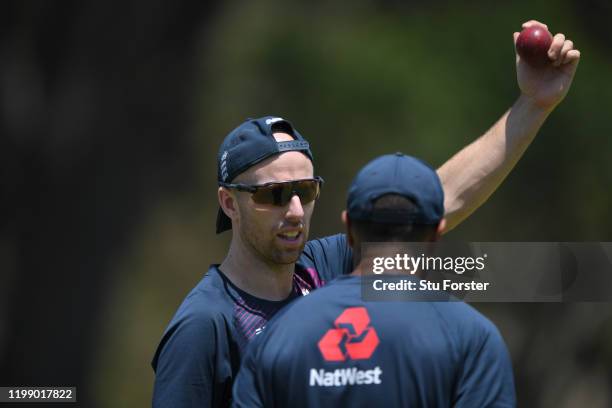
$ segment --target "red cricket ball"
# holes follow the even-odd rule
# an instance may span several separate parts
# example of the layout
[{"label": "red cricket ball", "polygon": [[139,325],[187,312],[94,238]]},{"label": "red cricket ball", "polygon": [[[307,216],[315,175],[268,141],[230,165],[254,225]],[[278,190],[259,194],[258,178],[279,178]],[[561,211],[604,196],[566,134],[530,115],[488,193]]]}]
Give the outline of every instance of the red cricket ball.
[{"label": "red cricket ball", "polygon": [[547,54],[553,39],[552,35],[545,27],[536,25],[528,27],[522,30],[516,42],[516,48],[520,57],[530,65],[536,67],[541,67],[551,62]]}]

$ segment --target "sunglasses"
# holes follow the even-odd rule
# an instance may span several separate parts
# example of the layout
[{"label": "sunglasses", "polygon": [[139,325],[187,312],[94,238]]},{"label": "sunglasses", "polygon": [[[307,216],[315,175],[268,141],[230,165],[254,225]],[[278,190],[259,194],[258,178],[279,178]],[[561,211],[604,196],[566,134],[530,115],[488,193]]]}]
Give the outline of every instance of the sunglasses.
[{"label": "sunglasses", "polygon": [[248,192],[252,194],[252,198],[255,203],[279,206],[284,206],[288,204],[294,195],[298,196],[302,204],[306,204],[315,200],[319,197],[321,185],[325,182],[322,177],[317,177],[310,179],[304,179],[281,182],[271,182],[259,185],[234,184],[220,183],[221,186],[239,191]]}]

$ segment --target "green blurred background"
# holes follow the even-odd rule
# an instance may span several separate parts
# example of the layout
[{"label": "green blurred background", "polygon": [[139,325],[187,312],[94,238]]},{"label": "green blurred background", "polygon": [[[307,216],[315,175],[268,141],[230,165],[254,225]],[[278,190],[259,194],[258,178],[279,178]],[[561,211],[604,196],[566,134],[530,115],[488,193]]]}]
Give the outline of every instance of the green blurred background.
[{"label": "green blurred background", "polygon": [[[132,0],[119,3],[68,1],[8,1],[0,6],[0,385],[77,385],[81,407],[137,407],[150,405],[153,377],[150,361],[163,330],[186,293],[200,280],[210,264],[223,260],[230,234],[216,235],[216,151],[226,133],[246,118],[270,114],[287,117],[314,146],[316,173],[327,181],[312,222],[312,238],[341,231],[340,214],[349,182],[358,169],[376,155],[398,151],[420,156],[436,167],[489,128],[518,97],[511,35],[529,18],[546,22],[552,32],[564,32],[583,53],[577,75],[567,98],[550,117],[515,170],[486,204],[445,238],[462,241],[612,241],[612,113],[612,32],[606,26],[612,18],[612,3],[602,0],[571,0],[492,2],[369,0],[340,1],[176,2]],[[477,304],[501,329],[513,358],[520,407],[612,407],[612,306],[607,303],[533,304]]]}]

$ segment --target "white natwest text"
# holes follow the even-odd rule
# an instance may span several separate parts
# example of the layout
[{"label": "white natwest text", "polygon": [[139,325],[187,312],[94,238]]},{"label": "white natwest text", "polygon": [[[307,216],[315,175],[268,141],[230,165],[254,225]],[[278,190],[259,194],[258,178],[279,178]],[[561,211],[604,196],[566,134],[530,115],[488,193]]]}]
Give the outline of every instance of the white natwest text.
[{"label": "white natwest text", "polygon": [[326,387],[352,385],[359,385],[380,384],[382,383],[381,379],[382,371],[378,366],[373,369],[367,370],[360,370],[355,367],[341,369],[337,369],[333,371],[325,371],[323,368],[318,370],[314,368],[310,370],[310,386],[322,386]]}]

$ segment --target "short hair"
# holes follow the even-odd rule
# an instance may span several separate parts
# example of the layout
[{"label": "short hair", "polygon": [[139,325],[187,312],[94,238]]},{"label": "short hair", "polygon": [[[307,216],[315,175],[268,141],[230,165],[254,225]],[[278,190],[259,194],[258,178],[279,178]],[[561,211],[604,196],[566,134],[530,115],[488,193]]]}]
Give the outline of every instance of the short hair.
[{"label": "short hair", "polygon": [[[438,225],[409,224],[397,224],[358,220],[350,220],[353,231],[357,240],[361,242],[419,242],[428,240],[435,235]],[[415,202],[409,198],[396,194],[387,194],[378,198],[373,204],[373,212],[380,211],[388,214],[389,213],[395,211],[406,213],[417,209]]]}]

